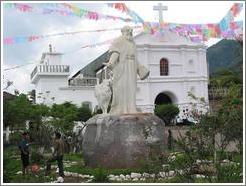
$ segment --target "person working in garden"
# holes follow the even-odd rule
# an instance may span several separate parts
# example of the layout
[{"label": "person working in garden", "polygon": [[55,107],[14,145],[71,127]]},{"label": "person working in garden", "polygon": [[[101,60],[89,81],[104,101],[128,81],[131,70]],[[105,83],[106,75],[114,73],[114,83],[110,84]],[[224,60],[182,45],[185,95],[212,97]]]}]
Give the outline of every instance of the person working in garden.
[{"label": "person working in garden", "polygon": [[64,144],[61,138],[61,134],[58,132],[55,133],[54,147],[54,151],[52,155],[52,158],[49,159],[46,164],[46,173],[44,174],[48,175],[50,173],[51,167],[51,162],[57,161],[58,166],[59,170],[59,175],[62,177],[64,177],[63,164],[64,145]]},{"label": "person working in garden", "polygon": [[20,150],[21,154],[22,167],[22,171],[23,175],[28,174],[29,158],[29,136],[27,132],[24,132],[22,135],[22,139],[19,144],[18,146]]}]

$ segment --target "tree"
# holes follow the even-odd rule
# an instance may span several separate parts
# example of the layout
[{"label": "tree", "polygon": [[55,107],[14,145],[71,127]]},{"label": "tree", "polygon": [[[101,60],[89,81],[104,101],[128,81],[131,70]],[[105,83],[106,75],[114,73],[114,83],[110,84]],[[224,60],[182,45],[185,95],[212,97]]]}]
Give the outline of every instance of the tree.
[{"label": "tree", "polygon": [[238,73],[225,69],[222,69],[216,73],[213,77],[211,77],[210,81],[210,85],[213,87],[230,87],[231,85],[238,84],[242,84],[242,80],[238,74]]},{"label": "tree", "polygon": [[70,134],[74,125],[74,121],[77,121],[78,119],[78,110],[77,106],[69,102],[66,102],[62,104],[53,104],[50,111],[50,114],[53,118],[52,124],[61,131],[65,134]]},{"label": "tree", "polygon": [[223,135],[225,143],[225,145],[229,144],[229,142],[234,141],[235,141],[239,142],[240,146],[243,142],[243,107],[242,90],[241,86],[235,85],[234,85],[230,87],[228,95],[222,100],[222,105],[218,112],[218,117],[221,118],[223,125],[221,130],[221,134]]},{"label": "tree", "polygon": [[159,117],[164,121],[166,125],[170,125],[171,124],[171,120],[175,118],[179,113],[179,108],[177,106],[170,104],[165,104],[161,105],[156,105],[155,110],[154,109],[155,114]]},{"label": "tree", "polygon": [[48,134],[48,130],[46,128],[44,132],[43,131],[44,126],[43,125],[43,119],[44,117],[48,117],[49,115],[50,108],[48,106],[41,104],[35,104],[37,105],[32,105],[30,111],[30,115],[29,130],[31,139],[36,141],[40,144],[44,144],[43,141],[44,141],[48,138],[47,137],[45,134],[45,133]]},{"label": "tree", "polygon": [[15,98],[14,99],[9,101],[4,104],[4,124],[5,126],[9,126],[13,129],[15,127],[20,128],[24,128],[25,126],[25,122],[28,120],[30,120],[31,114],[32,105],[30,101],[28,99],[26,95],[22,94],[21,94]]},{"label": "tree", "polygon": [[33,122],[40,124],[42,121],[42,117],[46,117],[50,115],[50,108],[47,106],[43,104],[34,104],[36,105],[32,105],[30,111],[30,120]]},{"label": "tree", "polygon": [[[235,85],[230,87],[228,95],[222,100],[222,104],[218,111],[210,113],[208,112],[202,115],[197,125],[189,129],[185,136],[180,136],[180,139],[177,140],[177,144],[184,152],[182,159],[178,158],[173,163],[183,170],[184,174],[178,174],[178,177],[187,182],[195,181],[192,175],[197,174],[204,174],[206,181],[211,182],[241,182],[243,177],[239,174],[242,172],[242,162],[243,157],[241,156],[240,164],[224,166],[220,163],[225,158],[230,159],[224,156],[227,154],[226,148],[229,143],[233,141],[240,142],[239,151],[242,155],[243,129],[243,104],[241,91],[241,86]],[[198,164],[196,160],[206,160],[202,163]],[[213,156],[213,162],[209,161]],[[219,140],[216,136],[221,136]],[[194,99],[197,99],[194,95]]]}]

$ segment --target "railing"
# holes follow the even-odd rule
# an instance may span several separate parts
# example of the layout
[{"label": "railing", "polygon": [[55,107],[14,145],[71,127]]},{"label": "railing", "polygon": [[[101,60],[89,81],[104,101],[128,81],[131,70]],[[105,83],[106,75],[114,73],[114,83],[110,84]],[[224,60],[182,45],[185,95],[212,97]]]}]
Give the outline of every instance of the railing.
[{"label": "railing", "polygon": [[210,100],[211,99],[220,98],[226,96],[228,93],[228,88],[218,88],[212,87],[214,88],[209,88],[208,92]]},{"label": "railing", "polygon": [[97,84],[98,78],[94,78],[84,77],[83,78],[79,78],[70,80],[69,85],[72,86],[95,86]]},{"label": "railing", "polygon": [[40,65],[36,66],[31,74],[31,80],[38,72],[53,73],[62,73],[69,72],[69,66],[67,65]]},{"label": "railing", "polygon": [[37,65],[32,72],[31,75],[31,80],[37,72]]},{"label": "railing", "polygon": [[[225,87],[210,87],[208,90],[209,100],[220,99],[228,95],[229,91],[229,89]],[[234,93],[238,95],[236,96],[242,96],[242,90],[243,90],[241,86],[240,88]]]}]

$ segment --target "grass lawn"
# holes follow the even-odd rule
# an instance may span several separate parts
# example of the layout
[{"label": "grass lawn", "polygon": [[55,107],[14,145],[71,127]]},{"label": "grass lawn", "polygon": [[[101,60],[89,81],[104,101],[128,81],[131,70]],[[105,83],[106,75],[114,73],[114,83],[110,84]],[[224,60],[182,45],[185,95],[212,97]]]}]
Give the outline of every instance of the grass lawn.
[{"label": "grass lawn", "polygon": [[[4,150],[3,160],[4,164],[4,170],[3,172],[4,178],[3,182],[6,183],[49,183],[53,181],[55,181],[58,176],[55,169],[54,168],[49,176],[45,176],[44,165],[44,161],[42,161],[39,165],[42,169],[37,173],[32,173],[30,169],[28,175],[22,175],[22,173],[18,174],[17,173],[22,171],[21,163],[20,154],[18,147],[14,145],[10,145],[12,146],[5,147]],[[73,165],[80,167],[83,166],[83,162],[82,155],[80,154],[65,154],[64,159],[64,164],[69,161],[70,162],[75,162],[77,163]],[[66,178],[65,181],[72,182],[81,182],[82,180],[78,178],[76,179]],[[56,162],[52,162],[52,165],[56,165]],[[64,171],[70,171],[65,168],[64,167]],[[30,161],[30,165],[32,165],[31,160]]]},{"label": "grass lawn", "polygon": [[[38,173],[32,173],[30,170],[28,175],[22,175],[21,170],[21,166],[20,153],[18,147],[14,145],[10,145],[12,146],[4,147],[3,162],[3,182],[6,183],[49,183],[56,180],[58,176],[56,169],[57,163],[55,162],[51,163],[54,165],[50,175],[45,177],[44,166],[44,160],[40,161],[39,165],[41,168]],[[64,171],[86,175],[94,176],[93,182],[104,183],[111,182],[107,179],[109,174],[118,175],[122,174],[125,175],[129,175],[133,172],[138,173],[144,173],[144,172],[157,174],[161,170],[161,163],[159,167],[155,164],[148,164],[144,166],[140,169],[114,169],[94,168],[86,167],[84,163],[82,153],[71,153],[64,155]],[[241,165],[237,166],[224,167],[219,176],[220,177],[219,182],[240,182],[239,175],[242,171],[242,155],[237,153],[229,153],[229,159]],[[180,177],[176,176],[168,179],[150,179],[142,181],[120,181],[120,183],[181,183],[187,183],[192,181],[184,177]],[[179,163],[185,161],[183,152],[175,158],[176,163],[170,165],[171,170],[179,169],[183,166]],[[87,179],[79,177],[66,176],[64,179],[64,183],[81,183],[86,181]],[[208,179],[201,178],[192,179],[194,183],[208,183]],[[223,158],[228,158],[228,154],[226,154]],[[216,182],[216,180],[212,180],[212,182]],[[31,152],[35,150],[32,148]],[[17,174],[18,171],[21,174]]]}]

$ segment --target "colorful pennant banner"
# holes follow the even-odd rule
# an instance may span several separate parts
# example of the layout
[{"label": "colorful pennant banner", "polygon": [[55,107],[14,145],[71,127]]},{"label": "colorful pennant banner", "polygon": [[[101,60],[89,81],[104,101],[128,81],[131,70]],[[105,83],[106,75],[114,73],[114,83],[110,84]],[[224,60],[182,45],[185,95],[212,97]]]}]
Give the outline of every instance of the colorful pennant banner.
[{"label": "colorful pennant banner", "polygon": [[[210,38],[221,38],[234,39],[238,37],[238,34],[242,34],[243,28],[243,22],[241,21],[235,22],[234,19],[239,14],[243,7],[243,3],[235,3],[230,9],[224,18],[219,23],[205,24],[188,24],[168,23],[164,23],[160,24],[156,22],[145,22],[136,14],[135,14],[140,21],[135,21],[143,23],[144,33],[150,34],[154,35],[158,37],[162,36],[164,33],[164,29],[166,28],[178,34],[179,35],[184,36],[194,42],[199,42],[206,41]],[[131,13],[128,7],[123,3],[108,3],[108,7],[109,6],[118,10],[126,13],[132,17],[134,21],[135,20],[134,16],[131,16]]]},{"label": "colorful pennant banner", "polygon": [[[92,20],[106,19],[107,20],[109,19],[117,21],[122,20],[120,21],[128,22],[132,22],[133,20],[129,18],[124,18],[117,16],[107,15],[98,13],[93,11],[89,11],[84,9],[82,9],[76,6],[71,4],[63,3],[59,5],[55,6],[49,6],[48,8],[43,5],[48,5],[46,4],[48,3],[41,4],[37,4],[31,5],[20,3],[5,3],[4,6],[6,8],[14,8],[21,12],[28,13],[32,12],[36,13],[40,13],[45,15],[50,14],[57,14],[63,16],[74,16],[82,18],[86,18]],[[68,9],[69,10],[60,9],[62,6]],[[37,6],[37,5],[41,5],[42,6]]]},{"label": "colorful pennant banner", "polygon": [[[100,46],[112,43],[115,38],[113,39],[107,40],[102,42],[94,43],[95,44],[85,45],[83,46],[78,49],[67,52],[64,52],[63,55],[66,55],[77,51],[83,49],[87,48],[91,48]],[[35,60],[35,62],[28,63],[23,65],[19,65],[12,67],[4,69],[4,71],[7,71],[19,68],[21,68],[28,65],[32,64],[39,63],[39,60]]]},{"label": "colorful pennant banner", "polygon": [[241,21],[236,22],[232,21],[234,22],[230,22],[229,27],[227,30],[222,31],[219,25],[220,24],[185,24],[169,23],[165,23],[160,26],[159,23],[154,22],[154,23],[149,22],[145,22],[143,26],[144,32],[145,33],[160,36],[164,33],[161,33],[166,29],[167,29],[178,34],[178,35],[183,36],[188,38],[192,41],[195,42],[199,42],[206,41],[210,38],[218,38],[235,39],[238,35],[242,33],[243,29],[243,22]]},{"label": "colorful pennant banner", "polygon": [[[63,36],[79,34],[84,33],[102,32],[108,31],[112,31],[121,30],[121,28],[113,28],[111,29],[106,29],[88,30],[83,30],[71,32],[67,32],[51,34],[39,35],[24,36],[14,37],[7,37],[3,39],[3,43],[6,45],[15,44],[23,43],[27,42],[31,42],[35,41],[39,39],[43,39],[52,37],[57,36]],[[134,26],[131,28],[135,29],[142,28],[142,26]]]},{"label": "colorful pennant banner", "polygon": [[[132,21],[136,23],[142,23],[144,31],[144,33],[160,36],[164,34],[165,28],[189,39],[194,42],[199,42],[206,41],[210,38],[221,38],[234,39],[243,34],[243,21],[234,21],[234,18],[239,14],[243,7],[243,3],[235,3],[230,9],[226,15],[219,23],[205,24],[189,24],[167,23],[162,23],[162,24],[150,22],[146,22],[138,15],[133,11],[128,8],[124,3],[108,3],[107,5],[120,11],[124,12],[129,15],[132,19],[118,17],[100,14],[96,12],[92,12],[87,10],[82,9],[72,4],[64,3],[43,3],[49,5],[48,9],[44,4],[41,10],[43,14],[59,13],[61,15],[67,16],[69,15],[81,17],[85,17],[89,19],[96,20],[103,18],[108,19],[120,20],[128,22],[128,21]],[[52,34],[35,36],[24,37],[4,38],[4,44],[9,44],[20,43],[28,41],[30,42],[38,39],[43,38],[61,35],[66,35],[80,33],[84,31],[76,31],[78,32]],[[22,12],[35,12],[36,8],[26,4],[18,3],[5,3],[5,8],[15,8]],[[101,30],[95,30],[95,32],[110,30],[115,30],[113,29],[105,29]],[[69,9],[67,10],[53,9],[56,8],[63,8]]]},{"label": "colorful pennant banner", "polygon": [[243,7],[243,4],[241,3],[235,3],[230,9],[223,19],[219,22],[219,25],[221,33],[222,36],[226,36],[232,34],[230,33],[236,29],[241,28],[242,28],[242,22],[234,22],[234,18],[240,13]]},{"label": "colorful pennant banner", "polygon": [[124,12],[130,16],[136,24],[137,23],[142,23],[143,25],[144,21],[136,12],[135,12],[131,10],[123,3],[107,3],[108,6],[116,9],[120,11]]},{"label": "colorful pennant banner", "polygon": [[124,3],[108,3],[107,5],[110,7],[114,8],[120,11],[125,12],[127,13],[129,9],[128,8]]},{"label": "colorful pennant banner", "polygon": [[159,36],[163,35],[163,32],[165,28],[166,28],[178,34],[179,35],[184,36],[188,38],[192,41],[195,42],[199,42],[206,41],[210,38],[217,38],[236,39],[242,35],[243,31],[243,21],[234,21],[235,16],[239,14],[242,9],[243,5],[242,3],[235,3],[227,14],[219,23],[205,24],[188,24],[168,23],[164,23],[160,25],[159,23],[144,22],[143,26],[144,30],[144,33],[148,33],[154,35]]}]

